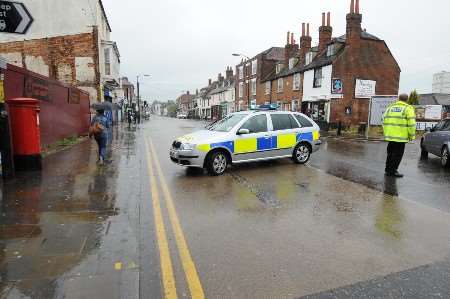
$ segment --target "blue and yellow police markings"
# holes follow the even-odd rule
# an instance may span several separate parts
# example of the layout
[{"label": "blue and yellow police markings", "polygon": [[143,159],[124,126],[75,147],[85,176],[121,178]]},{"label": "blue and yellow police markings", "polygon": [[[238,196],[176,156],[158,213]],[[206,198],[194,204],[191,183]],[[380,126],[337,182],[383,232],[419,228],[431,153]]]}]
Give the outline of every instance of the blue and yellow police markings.
[{"label": "blue and yellow police markings", "polygon": [[217,148],[226,148],[233,154],[240,154],[277,149],[284,149],[293,148],[299,141],[307,141],[312,142],[317,140],[321,137],[318,131],[312,131],[314,132],[298,133],[292,133],[280,134],[276,136],[256,138],[244,138],[233,141],[220,142],[220,143],[203,144],[197,145],[197,149],[203,152],[208,152],[212,149]]}]

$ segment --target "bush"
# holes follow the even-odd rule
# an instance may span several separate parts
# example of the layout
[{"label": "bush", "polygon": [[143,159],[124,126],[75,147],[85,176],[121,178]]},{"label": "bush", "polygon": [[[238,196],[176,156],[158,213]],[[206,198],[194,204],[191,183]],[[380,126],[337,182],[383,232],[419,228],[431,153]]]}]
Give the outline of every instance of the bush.
[{"label": "bush", "polygon": [[418,94],[416,90],[415,90],[411,92],[409,97],[408,100],[408,104],[413,105],[418,105],[419,103],[419,98]]}]

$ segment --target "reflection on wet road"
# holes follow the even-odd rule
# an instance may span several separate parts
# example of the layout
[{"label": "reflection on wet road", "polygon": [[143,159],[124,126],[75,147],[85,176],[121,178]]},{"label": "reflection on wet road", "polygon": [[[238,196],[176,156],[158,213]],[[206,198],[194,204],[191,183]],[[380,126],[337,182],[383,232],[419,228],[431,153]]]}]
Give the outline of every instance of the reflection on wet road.
[{"label": "reflection on wet road", "polygon": [[[372,298],[383,298],[375,294],[405,294],[419,287],[424,299],[436,289],[442,294],[450,290],[442,276],[449,275],[450,239],[447,234],[450,224],[449,171],[442,169],[434,158],[420,162],[417,147],[409,145],[402,170],[407,176],[402,180],[385,179],[383,175],[385,144],[328,139],[320,152],[313,156],[310,165],[299,166],[288,160],[235,165],[223,176],[211,177],[199,170],[187,170],[174,165],[168,158],[168,149],[173,139],[201,127],[202,122],[161,118],[154,118],[139,128],[118,128],[114,133],[111,155],[112,162],[102,167],[96,165],[95,145],[89,141],[44,159],[44,172],[23,174],[15,180],[1,185],[0,209],[0,297],[9,298],[205,298],[296,298],[309,295],[313,298],[345,298],[367,294]],[[414,279],[421,284],[403,284]]]}]

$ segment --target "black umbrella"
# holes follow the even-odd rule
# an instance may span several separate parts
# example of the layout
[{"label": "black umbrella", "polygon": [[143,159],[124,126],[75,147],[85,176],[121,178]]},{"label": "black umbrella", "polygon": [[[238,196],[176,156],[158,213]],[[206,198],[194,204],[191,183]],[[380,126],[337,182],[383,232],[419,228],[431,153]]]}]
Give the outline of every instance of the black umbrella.
[{"label": "black umbrella", "polygon": [[96,110],[112,110],[113,108],[113,104],[111,102],[105,101],[104,102],[96,103],[91,104],[91,108],[95,109]]}]

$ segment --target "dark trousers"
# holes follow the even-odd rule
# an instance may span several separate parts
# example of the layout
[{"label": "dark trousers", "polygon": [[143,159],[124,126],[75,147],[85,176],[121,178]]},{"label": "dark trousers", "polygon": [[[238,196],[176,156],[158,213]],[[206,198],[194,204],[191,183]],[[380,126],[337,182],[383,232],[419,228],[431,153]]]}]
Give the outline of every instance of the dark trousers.
[{"label": "dark trousers", "polygon": [[387,148],[387,155],[385,172],[391,174],[395,173],[398,169],[403,157],[405,149],[405,143],[395,142],[389,142]]}]

